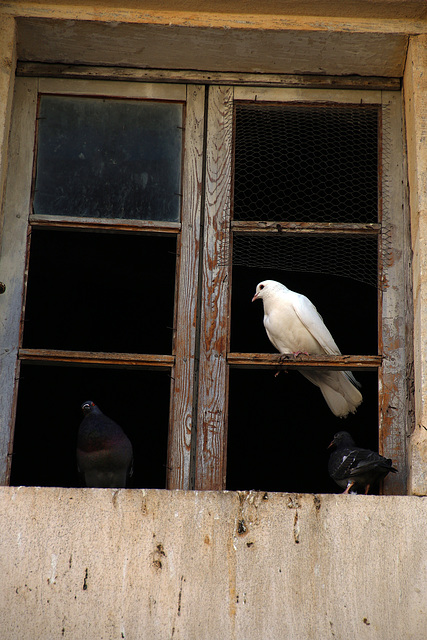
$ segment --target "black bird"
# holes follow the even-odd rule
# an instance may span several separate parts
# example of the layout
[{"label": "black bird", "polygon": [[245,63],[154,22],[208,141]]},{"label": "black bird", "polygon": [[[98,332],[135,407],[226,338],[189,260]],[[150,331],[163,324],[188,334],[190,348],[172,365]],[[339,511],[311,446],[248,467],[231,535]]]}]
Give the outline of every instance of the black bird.
[{"label": "black bird", "polygon": [[330,477],[340,486],[345,489],[344,493],[364,491],[365,495],[367,494],[371,485],[386,477],[389,472],[397,473],[397,469],[392,466],[392,460],[384,457],[370,450],[357,447],[353,439],[349,433],[345,431],[340,431],[334,435],[334,437],[328,448],[334,448],[329,458],[328,469]]},{"label": "black bird", "polygon": [[127,480],[133,473],[133,451],[131,443],[120,426],[102,412],[94,402],[86,401],[81,406],[84,416],[79,428],[77,442],[77,463],[79,471],[87,487],[120,488],[126,487]]}]

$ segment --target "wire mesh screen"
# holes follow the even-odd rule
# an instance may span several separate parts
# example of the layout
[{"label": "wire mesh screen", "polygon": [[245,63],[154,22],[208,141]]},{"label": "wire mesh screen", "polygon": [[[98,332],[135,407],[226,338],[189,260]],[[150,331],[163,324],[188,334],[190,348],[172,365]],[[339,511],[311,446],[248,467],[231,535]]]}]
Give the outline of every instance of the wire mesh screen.
[{"label": "wire mesh screen", "polygon": [[[240,222],[254,221],[318,223],[379,223],[379,179],[380,155],[379,135],[381,114],[379,105],[294,104],[236,104],[235,113],[233,219]],[[374,236],[306,236],[282,233],[275,236],[236,234],[233,241],[233,263],[239,266],[266,267],[298,271],[309,271],[347,276],[378,287],[378,238]],[[382,156],[386,146],[383,141],[381,148]]]},{"label": "wire mesh screen", "polygon": [[306,271],[315,273],[332,274],[355,279],[376,287],[378,283],[378,261],[377,238],[373,236],[358,237],[348,236],[323,236],[319,237],[293,236],[286,235],[262,237],[235,234],[233,242],[234,265],[258,268],[282,269],[286,271]]},{"label": "wire mesh screen", "polygon": [[345,222],[374,223],[378,221],[378,107],[335,105],[262,105],[236,105],[234,220],[259,220],[313,222]]}]

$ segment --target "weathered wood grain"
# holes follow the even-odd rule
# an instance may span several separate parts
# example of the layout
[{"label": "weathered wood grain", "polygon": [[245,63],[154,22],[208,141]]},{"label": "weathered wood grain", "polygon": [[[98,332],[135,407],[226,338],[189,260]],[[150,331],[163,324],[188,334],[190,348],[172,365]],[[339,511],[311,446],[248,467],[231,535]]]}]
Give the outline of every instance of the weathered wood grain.
[{"label": "weathered wood grain", "polygon": [[34,364],[41,364],[102,367],[123,368],[163,369],[167,370],[173,367],[175,360],[174,355],[162,355],[123,353],[86,352],[63,350],[31,349],[19,349],[18,354],[19,360]]},{"label": "weathered wood grain", "polygon": [[321,223],[276,221],[272,222],[260,221],[231,221],[231,228],[234,233],[247,234],[265,234],[276,235],[282,233],[293,234],[340,235],[378,235],[381,229],[381,225],[372,223],[367,224],[347,223]]},{"label": "weathered wood grain", "polygon": [[206,169],[206,183],[204,233],[200,351],[197,434],[196,489],[220,490],[225,488],[228,373],[226,358],[229,336],[230,235],[230,202],[233,88],[220,86],[210,88],[209,95]]},{"label": "weathered wood grain", "polygon": [[382,169],[383,209],[383,217],[384,229],[388,237],[382,239],[383,243],[387,241],[387,251],[383,266],[384,275],[388,284],[382,292],[382,298],[379,335],[382,335],[382,345],[383,361],[379,373],[379,435],[380,453],[393,460],[393,464],[399,469],[399,474],[391,474],[384,480],[384,494],[405,494],[407,490],[408,474],[407,453],[406,449],[408,416],[411,402],[408,395],[407,360],[413,356],[407,352],[406,321],[406,308],[411,305],[411,299],[408,295],[407,282],[405,270],[407,263],[406,229],[407,215],[402,215],[405,205],[405,182],[402,131],[402,104],[400,95],[384,92],[383,97],[383,130],[387,138],[389,148],[385,150]]},{"label": "weathered wood grain", "polygon": [[167,222],[144,220],[128,220],[109,218],[90,218],[54,215],[31,215],[29,219],[32,227],[39,228],[59,228],[84,231],[95,231],[119,233],[122,232],[142,232],[160,234],[177,234],[181,228],[181,223],[177,222]]},{"label": "weathered wood grain", "polygon": [[408,264],[409,278],[413,277],[413,327],[412,331],[414,360],[409,379],[413,381],[414,390],[410,389],[410,396],[414,395],[415,414],[413,418],[414,424],[409,426],[409,432],[414,431],[409,439],[410,467],[409,492],[418,495],[427,495],[427,366],[427,281],[426,277],[427,253],[427,191],[426,186],[427,164],[427,150],[425,142],[425,133],[427,129],[427,76],[425,71],[427,64],[427,36],[411,37],[404,78],[405,104],[405,118],[410,204],[410,220],[411,242],[409,249],[409,256],[413,251],[413,265]]},{"label": "weathered wood grain", "polygon": [[306,103],[315,102],[327,104],[335,103],[348,104],[381,104],[381,91],[365,91],[355,88],[352,90],[343,90],[337,89],[329,91],[319,88],[311,88],[313,89],[293,87],[286,90],[286,94],[283,89],[276,87],[258,87],[238,86],[235,90],[234,100],[239,101],[297,102]]},{"label": "weathered wood grain", "polygon": [[9,158],[9,162],[4,211],[4,224],[0,260],[2,280],[6,285],[6,292],[0,296],[0,316],[1,320],[0,343],[0,424],[0,483],[7,485],[10,473],[10,456],[12,448],[16,403],[16,392],[15,381],[19,373],[19,364],[17,357],[20,335],[20,327],[26,258],[27,229],[30,204],[33,152],[35,128],[37,79],[20,79],[16,81]]},{"label": "weathered wood grain", "polygon": [[106,96],[112,97],[134,99],[147,99],[180,101],[184,102],[186,98],[186,87],[181,85],[174,85],[158,83],[141,83],[129,82],[119,83],[101,80],[79,79],[71,81],[66,78],[53,78],[47,77],[39,79],[39,89],[41,93],[52,94],[64,93],[71,95]]},{"label": "weathered wood grain", "polygon": [[[4,16],[0,21],[0,147],[1,151],[0,156],[0,194],[4,193],[7,169],[7,154],[14,88],[16,61],[16,25],[15,20],[11,17]],[[0,204],[0,239],[1,237],[3,222],[3,209]]]},{"label": "weathered wood grain", "polygon": [[348,370],[368,370],[377,369],[381,366],[382,360],[382,356],[357,356],[349,355],[329,356],[307,355],[289,356],[285,358],[277,354],[245,353],[228,353],[227,357],[227,361],[230,366],[236,368],[267,369],[275,369],[279,370],[297,368],[297,369],[312,368]]},{"label": "weathered wood grain", "polygon": [[245,15],[243,19],[229,14],[220,15],[215,11],[210,12],[207,20],[200,21],[201,14],[198,10],[192,14],[171,14],[166,24],[155,24],[155,16],[146,12],[135,17],[136,21],[132,25],[132,14],[125,12],[121,23],[117,11],[110,12],[110,23],[107,17],[109,12],[97,11],[95,19],[83,19],[81,6],[64,19],[56,19],[53,13],[32,18],[19,19],[18,56],[20,60],[76,64],[165,69],[183,69],[256,73],[272,73],[326,75],[350,75],[400,77],[404,67],[408,33],[419,33],[427,31],[426,22],[410,23],[394,19],[386,21],[362,21],[363,26],[356,20],[332,21],[322,18],[318,20],[272,16]]},{"label": "weathered wood grain", "polygon": [[253,0],[218,0],[214,8],[210,2],[195,0],[151,0],[143,5],[137,0],[121,3],[116,0],[102,0],[96,7],[81,0],[72,4],[66,0],[57,0],[52,8],[52,1],[40,0],[36,3],[25,0],[13,0],[2,4],[6,5],[4,11],[13,15],[44,18],[53,17],[63,20],[97,20],[108,23],[115,27],[122,22],[169,26],[205,27],[242,30],[249,29],[286,29],[316,31],[372,32],[377,33],[391,32],[402,33],[422,32],[427,11],[424,0],[347,0],[344,4],[339,0],[302,0],[296,4],[294,0],[263,0],[262,4]]},{"label": "weathered wood grain", "polygon": [[55,64],[32,62],[19,62],[17,66],[17,76],[50,77],[80,79],[84,78],[98,80],[114,80],[140,82],[195,83],[214,85],[238,85],[292,87],[342,89],[390,90],[400,90],[401,86],[400,78],[352,76],[337,76],[293,75],[289,74],[233,73],[225,71],[170,70],[164,69],[146,69],[115,67]]},{"label": "weathered wood grain", "polygon": [[174,340],[175,366],[172,373],[170,423],[168,444],[167,485],[168,489],[190,489],[192,482],[191,458],[194,421],[195,368],[196,364],[195,357],[197,329],[199,264],[200,256],[200,229],[205,113],[204,86],[188,85],[187,90],[183,184],[182,229],[178,244],[179,264],[177,275],[177,297]]}]

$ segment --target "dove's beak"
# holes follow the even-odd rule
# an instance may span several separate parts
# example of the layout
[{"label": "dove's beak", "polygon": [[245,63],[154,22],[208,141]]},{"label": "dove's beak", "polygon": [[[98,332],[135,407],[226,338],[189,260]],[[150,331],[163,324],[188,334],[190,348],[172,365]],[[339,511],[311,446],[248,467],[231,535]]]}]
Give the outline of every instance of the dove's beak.
[{"label": "dove's beak", "polygon": [[258,297],[258,293],[255,293],[255,294],[252,299],[252,302],[256,300]]}]

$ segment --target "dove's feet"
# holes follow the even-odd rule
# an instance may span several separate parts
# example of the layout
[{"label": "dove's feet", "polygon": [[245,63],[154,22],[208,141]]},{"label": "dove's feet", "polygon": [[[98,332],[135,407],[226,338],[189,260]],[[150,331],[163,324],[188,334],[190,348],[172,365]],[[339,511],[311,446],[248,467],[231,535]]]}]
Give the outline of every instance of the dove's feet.
[{"label": "dove's feet", "polygon": [[351,490],[355,483],[356,482],[349,482],[349,483],[346,488],[344,492],[341,493],[345,494],[349,494]]},{"label": "dove's feet", "polygon": [[294,359],[301,355],[307,355],[308,357],[309,353],[305,351],[298,351],[291,353],[287,354],[287,353],[279,355],[279,360],[281,361],[285,361],[290,359]]}]

